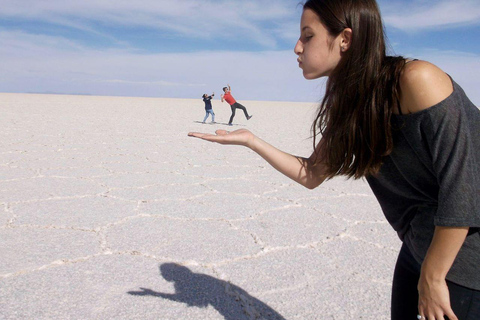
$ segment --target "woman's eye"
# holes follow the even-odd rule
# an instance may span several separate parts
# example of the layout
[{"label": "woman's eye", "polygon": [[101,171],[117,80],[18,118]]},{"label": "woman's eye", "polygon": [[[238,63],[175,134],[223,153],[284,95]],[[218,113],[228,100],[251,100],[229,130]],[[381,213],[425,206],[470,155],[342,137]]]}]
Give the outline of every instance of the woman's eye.
[{"label": "woman's eye", "polygon": [[313,36],[311,35],[305,35],[303,36],[302,37],[302,42],[306,42],[310,40]]}]

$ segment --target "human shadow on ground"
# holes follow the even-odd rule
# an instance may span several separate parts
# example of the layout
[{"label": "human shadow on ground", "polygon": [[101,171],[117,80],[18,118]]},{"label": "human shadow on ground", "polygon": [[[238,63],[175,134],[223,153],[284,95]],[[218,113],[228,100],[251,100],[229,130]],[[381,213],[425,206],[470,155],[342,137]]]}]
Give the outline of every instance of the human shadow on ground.
[{"label": "human shadow on ground", "polygon": [[279,320],[286,320],[283,316],[261,301],[250,295],[244,290],[226,281],[221,280],[205,274],[195,273],[184,266],[174,263],[165,263],[160,266],[160,272],[164,279],[170,282],[174,282],[175,294],[158,292],[145,288],[140,288],[140,291],[129,291],[128,294],[139,296],[153,296],[187,304],[190,307],[196,307],[205,308],[210,305],[218,311],[227,320],[254,319]]},{"label": "human shadow on ground", "polygon": [[[204,123],[201,121],[194,121],[192,122],[203,124],[208,124],[213,125],[215,124],[220,125],[224,125],[229,126],[228,123],[218,122],[216,122],[212,123],[208,121]],[[238,124],[233,123],[232,126],[244,126],[246,125]]]}]

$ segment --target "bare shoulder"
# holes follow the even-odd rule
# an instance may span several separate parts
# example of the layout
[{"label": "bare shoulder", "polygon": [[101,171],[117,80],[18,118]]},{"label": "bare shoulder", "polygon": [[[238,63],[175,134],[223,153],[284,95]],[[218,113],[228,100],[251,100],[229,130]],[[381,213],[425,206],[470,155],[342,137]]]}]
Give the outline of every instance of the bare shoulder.
[{"label": "bare shoulder", "polygon": [[436,66],[426,61],[412,61],[405,66],[400,76],[400,85],[401,91],[400,104],[403,114],[414,113],[428,108],[437,104],[449,96],[453,91],[453,87],[451,79],[446,73]]}]

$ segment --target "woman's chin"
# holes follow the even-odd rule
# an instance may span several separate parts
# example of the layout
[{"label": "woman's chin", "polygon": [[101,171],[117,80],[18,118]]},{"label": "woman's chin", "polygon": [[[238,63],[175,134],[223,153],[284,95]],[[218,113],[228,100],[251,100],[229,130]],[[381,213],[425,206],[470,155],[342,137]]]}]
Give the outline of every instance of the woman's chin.
[{"label": "woman's chin", "polygon": [[314,74],[308,73],[307,74],[304,70],[303,75],[306,80],[312,80],[320,78],[324,76],[325,75]]}]

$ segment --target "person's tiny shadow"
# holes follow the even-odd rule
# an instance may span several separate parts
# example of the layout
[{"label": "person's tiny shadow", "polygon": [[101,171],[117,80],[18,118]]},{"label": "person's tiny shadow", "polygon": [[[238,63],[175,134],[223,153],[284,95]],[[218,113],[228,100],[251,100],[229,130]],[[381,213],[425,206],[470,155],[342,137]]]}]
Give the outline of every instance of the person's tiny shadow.
[{"label": "person's tiny shadow", "polygon": [[[228,123],[218,122],[213,122],[215,123],[208,122],[208,121],[204,123],[201,121],[194,121],[192,122],[203,124],[208,124],[212,125],[215,124],[220,125],[224,125],[229,126]],[[233,123],[232,126],[244,126],[246,125],[238,124]]]},{"label": "person's tiny shadow", "polygon": [[165,263],[160,266],[160,271],[165,280],[170,282],[174,282],[175,294],[158,292],[145,288],[140,288],[140,291],[129,291],[128,294],[139,296],[153,296],[187,304],[188,306],[206,308],[209,304],[213,307],[228,320],[253,319],[286,320],[283,316],[261,301],[250,295],[244,290],[226,281],[221,280],[205,274],[195,273],[183,266],[173,263]]}]

